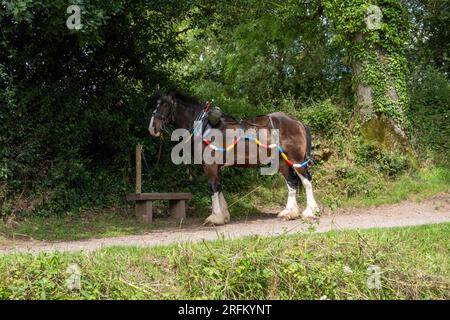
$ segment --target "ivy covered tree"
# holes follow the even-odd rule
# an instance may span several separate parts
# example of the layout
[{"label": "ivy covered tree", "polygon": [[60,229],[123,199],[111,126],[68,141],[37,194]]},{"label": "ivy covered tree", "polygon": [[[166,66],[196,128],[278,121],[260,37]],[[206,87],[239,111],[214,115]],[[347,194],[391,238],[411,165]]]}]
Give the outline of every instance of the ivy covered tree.
[{"label": "ivy covered tree", "polygon": [[405,46],[408,34],[408,27],[409,23],[407,7],[403,2],[395,0],[368,1],[364,0],[325,0],[324,4],[326,17],[332,22],[336,41],[340,42],[346,49],[348,53],[348,63],[352,69],[352,76],[358,114],[362,123],[362,131],[366,138],[380,142],[387,148],[392,149],[407,145],[405,131],[407,124],[406,111],[408,107],[407,78],[407,61],[405,55]]}]

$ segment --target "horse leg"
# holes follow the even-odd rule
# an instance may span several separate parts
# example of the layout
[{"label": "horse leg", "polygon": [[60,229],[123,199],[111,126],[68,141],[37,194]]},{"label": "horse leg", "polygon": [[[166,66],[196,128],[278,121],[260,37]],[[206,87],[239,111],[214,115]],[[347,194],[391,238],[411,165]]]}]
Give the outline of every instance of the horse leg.
[{"label": "horse leg", "polygon": [[204,165],[204,171],[208,178],[208,188],[211,194],[212,200],[212,214],[205,220],[204,224],[218,225],[222,225],[229,222],[230,218],[226,202],[221,191],[220,186],[218,172],[218,165]]},{"label": "horse leg", "polygon": [[300,212],[298,208],[296,196],[297,194],[297,190],[299,183],[299,179],[298,177],[291,167],[285,167],[280,170],[285,178],[288,190],[288,196],[287,203],[285,209],[281,211],[278,215],[278,217],[288,220],[292,220],[297,218],[300,216]]},{"label": "horse leg", "polygon": [[301,174],[298,174],[299,177],[304,187],[306,194],[307,202],[307,206],[305,210],[303,211],[302,216],[305,218],[315,218],[316,216],[320,211],[320,210],[315,200],[311,181],[305,177]]},{"label": "horse leg", "polygon": [[228,223],[230,220],[230,214],[229,212],[227,203],[225,199],[222,191],[220,191],[219,194],[219,198],[220,204],[222,211],[223,214],[225,219],[225,223]]}]

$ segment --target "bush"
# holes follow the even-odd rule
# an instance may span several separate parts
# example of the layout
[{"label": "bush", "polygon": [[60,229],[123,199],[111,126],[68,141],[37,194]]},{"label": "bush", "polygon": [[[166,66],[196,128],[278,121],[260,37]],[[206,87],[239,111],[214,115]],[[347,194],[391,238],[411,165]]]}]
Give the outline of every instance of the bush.
[{"label": "bush", "polygon": [[403,172],[409,168],[409,161],[408,157],[394,152],[386,151],[374,144],[368,143],[362,143],[357,147],[356,152],[356,163],[362,166],[369,165],[373,165],[376,169],[376,170],[389,176],[396,176]]},{"label": "bush", "polygon": [[316,102],[307,107],[303,108],[298,111],[298,117],[301,121],[310,126],[312,130],[320,131],[328,135],[334,133],[338,127],[342,122],[343,116],[343,111],[338,108],[329,98],[327,100]]},{"label": "bush", "polygon": [[346,197],[364,196],[368,197],[372,197],[376,196],[379,191],[383,188],[382,182],[374,176],[370,175],[369,171],[363,168],[356,166],[344,166],[337,168],[336,173],[337,178],[341,180],[341,189],[345,194]]},{"label": "bush", "polygon": [[[7,184],[7,201],[14,204],[13,210],[17,212],[16,199],[26,203],[23,207],[33,211],[40,210],[41,214],[57,213],[78,209],[82,206],[93,206],[114,194],[118,204],[123,201],[124,195],[120,181],[124,171],[131,170],[130,160],[135,143],[148,137],[147,128],[151,110],[155,106],[151,97],[157,90],[157,86],[168,87],[173,83],[175,75],[162,66],[183,57],[182,43],[178,39],[178,15],[189,9],[178,2],[166,5],[131,1],[105,2],[81,1],[80,5],[86,14],[83,32],[74,32],[68,29],[62,19],[67,7],[67,1],[57,0],[48,2],[19,1],[0,4],[0,20],[2,24],[0,54],[0,185]],[[133,20],[138,21],[129,32]]]},{"label": "bush", "polygon": [[442,73],[433,67],[428,66],[426,67],[418,67],[415,71],[409,84],[409,88],[411,100],[410,109],[408,114],[411,125],[410,134],[411,141],[422,156],[430,156],[438,163],[448,163],[450,158],[450,85]]}]

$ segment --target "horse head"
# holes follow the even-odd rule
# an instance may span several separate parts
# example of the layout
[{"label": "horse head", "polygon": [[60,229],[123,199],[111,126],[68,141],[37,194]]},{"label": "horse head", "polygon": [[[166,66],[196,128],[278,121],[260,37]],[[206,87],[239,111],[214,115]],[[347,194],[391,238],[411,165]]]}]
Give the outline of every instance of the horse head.
[{"label": "horse head", "polygon": [[177,103],[174,96],[170,94],[159,97],[157,102],[157,106],[153,112],[148,129],[151,136],[155,137],[159,137],[164,129],[166,125],[174,122],[175,115],[175,111],[177,106]]}]

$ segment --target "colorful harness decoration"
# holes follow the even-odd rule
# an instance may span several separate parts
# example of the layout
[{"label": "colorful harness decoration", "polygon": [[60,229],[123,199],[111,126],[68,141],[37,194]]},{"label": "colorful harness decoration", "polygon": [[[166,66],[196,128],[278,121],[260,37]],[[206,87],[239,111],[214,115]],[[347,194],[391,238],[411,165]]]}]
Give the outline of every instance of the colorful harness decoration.
[{"label": "colorful harness decoration", "polygon": [[[268,145],[260,142],[257,138],[249,135],[245,135],[235,139],[230,145],[225,148],[218,147],[212,144],[212,141],[204,138],[202,138],[203,143],[212,149],[223,153],[230,151],[237,145],[242,138],[246,140],[255,142],[257,145],[266,149],[272,149],[277,148],[279,153],[289,166],[291,166],[294,168],[299,168],[310,167],[314,163],[312,159],[307,159],[302,163],[295,163],[288,158],[281,147],[276,144],[272,144]],[[206,116],[209,109],[211,105],[211,101],[208,101],[202,113],[198,116],[194,122],[198,121],[202,121]],[[192,138],[193,134],[198,128],[194,126],[191,131],[186,143]]]}]

